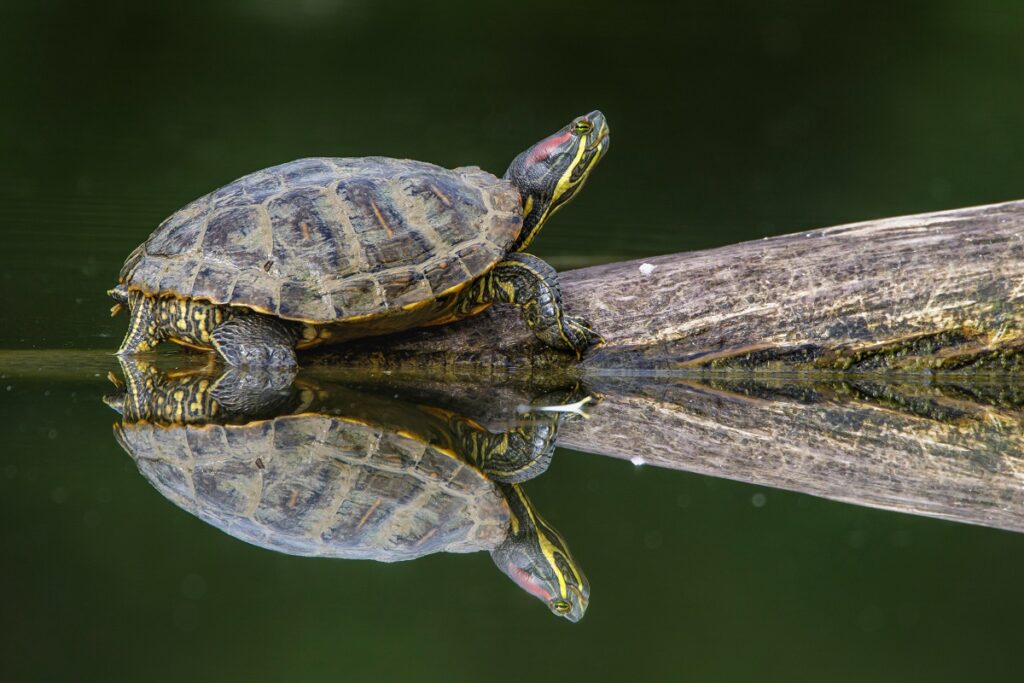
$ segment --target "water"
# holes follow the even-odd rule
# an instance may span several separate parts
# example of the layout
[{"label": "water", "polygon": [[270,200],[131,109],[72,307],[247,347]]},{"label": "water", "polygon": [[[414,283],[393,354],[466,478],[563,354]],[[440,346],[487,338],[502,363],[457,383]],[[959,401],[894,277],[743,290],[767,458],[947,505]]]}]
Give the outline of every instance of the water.
[{"label": "water", "polygon": [[[261,0],[218,4],[20,3],[1,21],[0,228],[5,247],[0,306],[0,348],[18,351],[0,358],[0,480],[4,535],[3,679],[16,680],[396,679],[751,680],[1015,680],[1024,537],[1012,531],[890,512],[766,486],[671,469],[644,453],[615,458],[559,447],[546,474],[523,485],[534,504],[567,541],[592,586],[589,607],[579,624],[559,619],[498,571],[487,552],[433,555],[400,564],[295,557],[253,547],[180,510],[147,483],[111,433],[118,416],[103,402],[125,318],[110,319],[108,289],[125,255],[165,216],[191,199],[247,171],[306,155],[388,154],[501,171],[517,152],[578,114],[600,106],[614,130],[615,146],[577,201],[551,221],[535,250],[560,268],[707,247],[846,221],[1019,198],[1024,160],[1021,20],[1016,2],[930,2],[929,8],[801,3],[658,4],[580,8],[564,19],[547,4],[423,6]],[[725,473],[706,446],[689,442],[678,450],[693,471]],[[998,451],[965,437],[959,444],[982,472]],[[616,395],[610,391],[586,425],[608,424]],[[581,445],[579,424],[564,427],[563,443]],[[991,413],[1014,412],[1015,404],[983,404]],[[898,459],[889,484],[900,485]]]}]

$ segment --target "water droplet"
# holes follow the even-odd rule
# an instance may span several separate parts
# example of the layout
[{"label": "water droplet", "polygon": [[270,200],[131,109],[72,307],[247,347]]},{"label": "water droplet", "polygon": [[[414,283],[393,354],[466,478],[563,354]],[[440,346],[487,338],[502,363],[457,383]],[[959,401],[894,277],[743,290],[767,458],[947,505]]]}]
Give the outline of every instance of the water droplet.
[{"label": "water droplet", "polygon": [[646,461],[643,457],[639,456],[634,456],[629,460],[636,466],[640,466],[645,465]]},{"label": "water droplet", "polygon": [[767,501],[766,495],[762,493],[755,493],[751,498],[751,504],[756,508],[761,508],[765,506]]},{"label": "water droplet", "polygon": [[652,264],[645,262],[639,266],[639,271],[643,276],[648,276],[655,270],[656,266]]}]

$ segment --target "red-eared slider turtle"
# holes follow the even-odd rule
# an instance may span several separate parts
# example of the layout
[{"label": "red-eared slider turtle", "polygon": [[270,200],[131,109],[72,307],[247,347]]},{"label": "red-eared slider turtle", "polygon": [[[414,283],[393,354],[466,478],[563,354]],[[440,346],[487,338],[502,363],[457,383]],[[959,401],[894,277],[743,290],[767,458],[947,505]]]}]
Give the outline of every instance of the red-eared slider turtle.
[{"label": "red-eared slider turtle", "polygon": [[165,375],[151,366],[124,359],[125,387],[106,402],[123,415],[114,433],[148,481],[172,502],[210,524],[248,543],[294,555],[399,561],[437,552],[489,551],[498,567],[520,586],[546,603],[553,612],[576,622],[584,614],[589,597],[589,584],[559,533],[537,514],[518,482],[546,468],[561,415],[541,413],[514,429],[494,434],[475,421],[439,407],[414,404],[347,387],[298,384],[285,390],[259,388],[268,384],[234,368],[218,378],[204,374]]},{"label": "red-eared slider turtle", "polygon": [[551,347],[580,354],[599,337],[584,320],[564,313],[556,273],[550,265],[525,251],[549,217],[575,196],[610,145],[609,130],[603,115],[596,111],[579,118],[517,156],[501,179],[475,167],[448,170],[428,163],[379,157],[302,159],[250,174],[196,200],[168,218],[127,258],[110,296],[131,309],[131,324],[119,351],[123,355],[148,350],[164,339],[198,349],[214,349],[230,365],[295,365],[295,349],[449,322],[474,315],[496,302],[517,305],[538,338]]}]

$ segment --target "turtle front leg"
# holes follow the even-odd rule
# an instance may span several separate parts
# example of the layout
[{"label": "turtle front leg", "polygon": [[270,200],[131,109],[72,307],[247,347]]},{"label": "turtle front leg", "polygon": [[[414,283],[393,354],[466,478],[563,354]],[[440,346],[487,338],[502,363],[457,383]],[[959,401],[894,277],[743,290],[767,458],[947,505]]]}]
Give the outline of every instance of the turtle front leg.
[{"label": "turtle front leg", "polygon": [[539,339],[552,348],[574,352],[578,358],[592,344],[602,340],[584,319],[566,314],[563,309],[557,275],[553,267],[534,255],[519,252],[509,254],[506,258],[460,293],[456,306],[457,313],[467,313],[481,304],[492,303],[510,303],[520,308],[527,324]]},{"label": "turtle front leg", "polygon": [[127,294],[127,301],[130,311],[131,318],[128,330],[117,353],[120,356],[149,351],[162,341],[164,337],[157,315],[157,300],[137,291],[133,291]]},{"label": "turtle front leg", "polygon": [[299,333],[296,325],[268,316],[256,314],[234,316],[216,326],[211,335],[213,347],[229,366],[260,367],[293,368],[297,365],[295,346]]}]

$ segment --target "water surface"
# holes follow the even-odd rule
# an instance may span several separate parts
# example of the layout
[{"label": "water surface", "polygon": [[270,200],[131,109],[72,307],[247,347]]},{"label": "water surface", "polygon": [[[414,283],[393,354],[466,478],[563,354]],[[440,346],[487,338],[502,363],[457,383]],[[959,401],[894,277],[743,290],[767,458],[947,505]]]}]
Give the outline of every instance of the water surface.
[{"label": "water surface", "polygon": [[[218,3],[13,3],[1,23],[0,230],[5,247],[0,298],[0,348],[39,355],[0,354],[0,491],[4,516],[2,675],[8,680],[210,680],[222,679],[623,680],[1016,680],[1024,537],[1011,531],[890,512],[767,487],[559,448],[546,474],[526,484],[532,501],[569,542],[591,583],[590,606],[579,624],[559,619],[497,571],[487,553],[438,554],[399,564],[294,557],[251,546],[183,512],[146,483],[111,431],[118,418],[103,402],[125,318],[110,319],[105,295],[124,257],[161,219],[195,197],[247,172],[302,156],[383,154],[502,171],[515,154],[582,112],[601,107],[615,132],[615,146],[578,200],[550,222],[535,250],[560,268],[701,248],[848,221],[1020,198],[1024,166],[1022,13],[1017,2],[914,4],[743,3],[603,4],[553,9],[549,3],[414,5],[262,1]],[[985,453],[964,438],[964,458]]]}]

